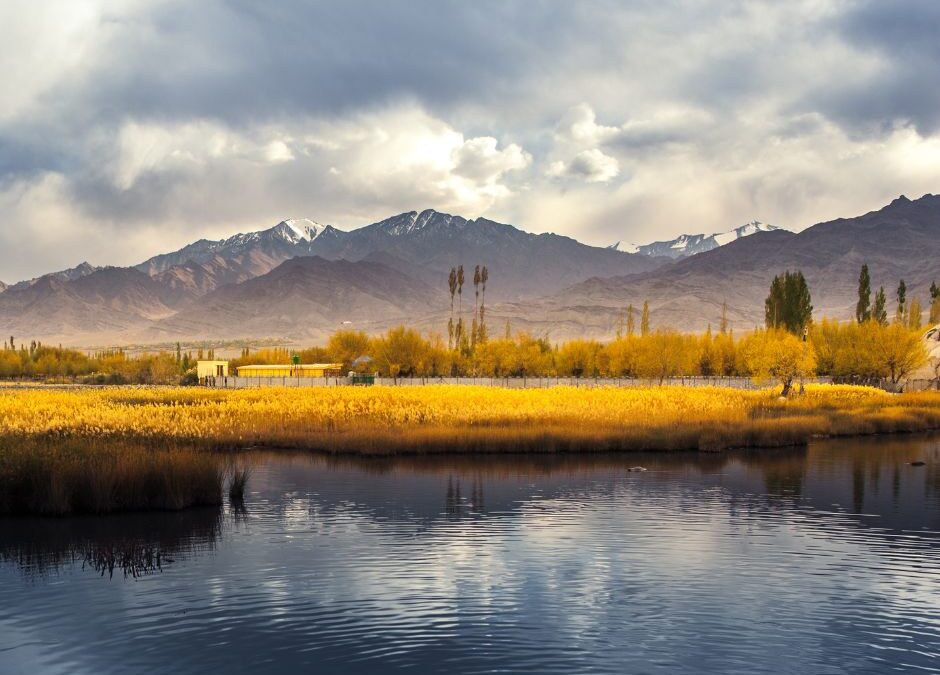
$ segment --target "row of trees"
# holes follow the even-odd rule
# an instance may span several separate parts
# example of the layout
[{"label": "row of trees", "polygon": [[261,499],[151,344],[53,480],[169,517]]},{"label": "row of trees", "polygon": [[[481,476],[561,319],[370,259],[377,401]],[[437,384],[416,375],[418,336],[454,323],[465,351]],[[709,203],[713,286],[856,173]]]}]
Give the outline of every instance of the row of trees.
[{"label": "row of trees", "polygon": [[[809,327],[807,342],[783,328],[759,329],[737,337],[730,331],[723,333],[686,334],[666,329],[649,330],[645,335],[626,333],[608,343],[583,338],[552,345],[547,339],[521,333],[478,342],[470,353],[449,346],[440,335],[425,335],[405,327],[396,327],[379,336],[348,330],[335,333],[325,345],[294,352],[287,349],[246,350],[231,362],[233,367],[257,363],[289,363],[296,353],[303,362],[342,362],[344,371],[357,369],[392,376],[451,376],[519,377],[560,376],[587,377],[635,377],[660,381],[672,376],[744,376],[777,378],[786,384],[785,372],[792,378],[816,374],[847,378],[885,378],[897,383],[926,362],[920,333],[901,323],[840,323],[825,319]],[[0,350],[0,377],[71,377],[111,383],[169,383],[192,374],[196,360],[213,354],[169,352],[131,356],[120,350],[90,354],[68,349],[35,345]]]},{"label": "row of trees", "polygon": [[[462,376],[503,377],[571,376],[576,377],[635,377],[660,381],[673,376],[742,376],[782,378],[786,371],[797,377],[817,374],[848,378],[883,378],[898,382],[924,363],[924,352],[919,333],[899,324],[882,325],[872,322],[860,326],[825,320],[809,327],[807,342],[781,328],[759,329],[736,338],[732,332],[695,335],[664,329],[653,330],[644,335],[628,334],[606,343],[595,340],[575,339],[553,346],[547,339],[521,333],[480,342],[470,356],[448,347],[439,336],[424,336],[412,329],[397,327],[376,338],[359,331],[340,331],[331,337],[326,346],[303,351],[304,359],[342,363],[350,371],[363,354],[370,358],[360,362],[360,369],[376,371],[387,376],[445,376],[455,373]],[[291,353],[283,349],[256,352],[247,357],[252,362],[289,363]]]},{"label": "row of trees", "polygon": [[[858,284],[858,299],[855,315],[858,325],[872,320],[882,325],[887,325],[889,320],[885,290],[882,285],[875,295],[874,303],[871,298],[872,289],[869,268],[867,264],[861,266]],[[895,323],[906,325],[914,331],[923,327],[923,308],[920,298],[915,297],[908,303],[906,282],[901,278],[896,291],[896,308],[894,318]],[[940,288],[934,280],[930,287],[929,323],[932,325],[940,322]]]},{"label": "row of trees", "polygon": [[[651,330],[649,303],[644,301],[637,335],[635,308],[631,305],[621,314],[614,341],[574,340],[559,344],[521,332],[512,336],[508,323],[503,338],[490,339],[486,326],[485,294],[489,275],[486,266],[474,267],[474,313],[468,329],[463,317],[462,298],[465,275],[462,265],[450,271],[451,314],[446,345],[440,335],[423,335],[402,325],[374,338],[361,331],[339,331],[325,344],[295,352],[285,349],[244,350],[230,365],[287,364],[297,355],[302,362],[342,363],[344,370],[376,371],[387,376],[449,376],[522,377],[528,376],[631,377],[661,381],[673,376],[747,376],[779,379],[788,393],[795,378],[817,374],[850,379],[888,379],[896,383],[924,364],[927,357],[920,338],[921,308],[916,298],[908,308],[904,280],[898,285],[895,321],[888,323],[884,288],[879,289],[872,306],[869,268],[861,267],[856,322],[847,324],[825,320],[813,325],[811,292],[801,271],[789,272],[774,277],[765,304],[765,326],[736,339],[729,329],[724,305],[718,334],[691,335],[668,329]],[[46,347],[38,343],[16,346],[13,336],[0,353],[0,377],[82,377],[101,382],[161,383],[194,378],[195,360],[215,358],[213,352],[183,353],[178,344],[175,353],[146,354],[130,357],[123,350],[86,354],[73,350]],[[940,310],[940,287],[931,285],[931,321]]]},{"label": "row of trees", "polygon": [[51,347],[35,341],[17,346],[12,336],[0,352],[0,378],[57,378],[104,384],[164,384],[177,383],[189,374],[189,380],[195,382],[195,365],[198,360],[215,358],[213,351],[183,352],[179,344],[174,352],[166,351],[131,355],[122,350],[107,350],[90,353],[60,347]]},{"label": "row of trees", "polygon": [[[462,292],[465,281],[465,276],[463,264],[451,269],[448,278],[448,288],[451,300],[450,307],[450,315],[447,328],[448,334],[448,349],[457,351],[467,355],[472,354],[478,344],[486,342],[488,336],[486,327],[485,298],[487,285],[489,278],[489,272],[486,266],[475,265],[472,281],[474,286],[474,311],[468,332],[463,316],[462,303]],[[457,299],[457,313],[455,322],[455,294]]]},{"label": "row of trees", "polygon": [[[787,271],[782,275],[774,276],[765,304],[765,323],[768,328],[784,329],[795,334],[802,334],[812,322],[813,308],[810,291],[804,276],[800,271]],[[873,300],[870,271],[865,263],[861,268],[858,283],[858,299],[855,312],[856,323],[861,325],[872,321],[886,327],[889,323],[888,305],[884,286],[880,287]],[[923,306],[919,298],[915,297],[908,302],[906,282],[901,278],[896,291],[896,307],[893,322],[915,331],[923,328]],[[940,322],[940,286],[934,281],[929,289],[931,298],[929,320],[931,325]]]}]

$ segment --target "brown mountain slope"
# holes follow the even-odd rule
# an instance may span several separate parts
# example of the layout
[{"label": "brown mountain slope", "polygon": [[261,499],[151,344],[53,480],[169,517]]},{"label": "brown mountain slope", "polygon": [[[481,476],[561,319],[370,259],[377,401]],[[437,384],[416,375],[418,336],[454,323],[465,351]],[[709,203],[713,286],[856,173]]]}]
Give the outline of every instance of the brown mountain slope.
[{"label": "brown mountain slope", "polygon": [[156,322],[136,337],[140,340],[153,341],[206,338],[259,337],[288,337],[308,341],[323,340],[340,327],[370,330],[394,323],[409,323],[423,315],[441,311],[450,303],[445,293],[384,265],[368,262],[332,261],[317,257],[299,257],[286,261],[269,273],[236,285],[225,286],[195,301],[172,317]]},{"label": "brown mountain slope", "polygon": [[35,339],[66,344],[96,343],[107,342],[132,329],[139,328],[173,313],[173,308],[185,297],[137,270],[111,267],[101,269],[74,280],[62,280],[52,276],[44,277],[30,284],[10,288],[0,295],[0,323],[5,333],[21,336],[25,339]]},{"label": "brown mountain slope", "polygon": [[807,277],[817,318],[824,316],[846,319],[854,314],[860,265],[868,263],[875,291],[882,284],[889,298],[889,310],[894,311],[894,293],[900,278],[906,279],[909,299],[918,296],[926,302],[930,282],[940,276],[940,196],[928,195],[914,202],[902,196],[884,208],[858,217],[821,223],[796,234],[780,231],[759,233],[649,273],[626,277],[594,278],[536,302],[498,309],[509,314],[516,310],[522,322],[552,334],[610,336],[616,330],[618,312],[631,303],[639,309],[648,298],[655,324],[697,331],[719,323],[722,301],[726,301],[732,327],[749,328],[763,323],[763,304],[772,277],[785,270],[801,269]]}]

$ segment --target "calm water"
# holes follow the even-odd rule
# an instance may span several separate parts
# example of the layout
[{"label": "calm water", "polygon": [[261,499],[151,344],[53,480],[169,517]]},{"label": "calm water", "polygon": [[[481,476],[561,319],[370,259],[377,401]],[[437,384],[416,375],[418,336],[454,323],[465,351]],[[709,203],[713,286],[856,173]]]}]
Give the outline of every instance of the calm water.
[{"label": "calm water", "polygon": [[[64,520],[0,520],[0,673],[367,673],[404,671],[426,673],[845,673],[940,672],[940,438],[819,443],[802,450],[722,455],[520,458],[417,458],[359,461],[278,455],[260,456],[244,511],[216,510]],[[649,468],[644,474],[625,471],[637,464]],[[907,465],[923,458],[926,468]]]}]

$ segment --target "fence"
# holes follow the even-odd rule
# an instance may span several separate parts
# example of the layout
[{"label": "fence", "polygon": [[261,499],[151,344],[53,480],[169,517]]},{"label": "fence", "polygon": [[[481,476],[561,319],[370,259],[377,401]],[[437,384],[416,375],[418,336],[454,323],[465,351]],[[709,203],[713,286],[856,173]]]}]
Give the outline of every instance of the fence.
[{"label": "fence", "polygon": [[[666,386],[701,387],[711,386],[750,390],[766,387],[768,383],[757,383],[746,377],[690,377],[667,378],[661,382],[657,379],[618,378],[530,377],[489,378],[457,377],[435,377],[375,378],[375,386],[396,387],[438,385],[468,385],[498,387],[514,389],[536,389],[563,386],[583,388],[608,387],[647,387],[662,384]],[[209,378],[205,384],[210,387],[234,389],[276,387],[325,387],[350,386],[347,377],[325,377],[315,378],[293,377],[232,377]],[[827,384],[832,382],[832,378],[806,378],[805,383]]]}]

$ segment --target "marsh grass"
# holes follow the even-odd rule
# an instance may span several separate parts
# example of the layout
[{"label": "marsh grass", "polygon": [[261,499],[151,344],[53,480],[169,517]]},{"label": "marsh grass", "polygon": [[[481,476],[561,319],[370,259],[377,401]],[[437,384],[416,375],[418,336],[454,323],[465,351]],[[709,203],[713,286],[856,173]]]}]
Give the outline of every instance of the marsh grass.
[{"label": "marsh grass", "polygon": [[145,509],[178,509],[201,504],[219,504],[227,481],[230,500],[242,500],[250,474],[243,450],[250,448],[291,448],[339,454],[382,455],[446,453],[542,453],[710,450],[744,447],[767,448],[804,444],[815,437],[911,432],[940,428],[940,393],[894,395],[866,387],[811,386],[804,395],[783,400],[772,390],[754,392],[717,388],[581,389],[515,390],[465,386],[430,386],[410,388],[269,389],[230,391],[166,388],[122,388],[60,391],[20,390],[0,392],[0,512],[57,514]]},{"label": "marsh grass", "polygon": [[163,449],[151,449],[123,441],[72,439],[51,443],[46,439],[0,440],[0,514],[32,514],[61,515],[75,513],[102,513],[137,510],[177,510],[193,506],[222,504],[222,474],[220,460],[211,453],[192,447],[171,447]]},{"label": "marsh grass", "polygon": [[251,473],[250,467],[245,466],[232,469],[229,480],[229,488],[228,492],[230,501],[234,503],[242,503],[244,500],[245,492]]}]

